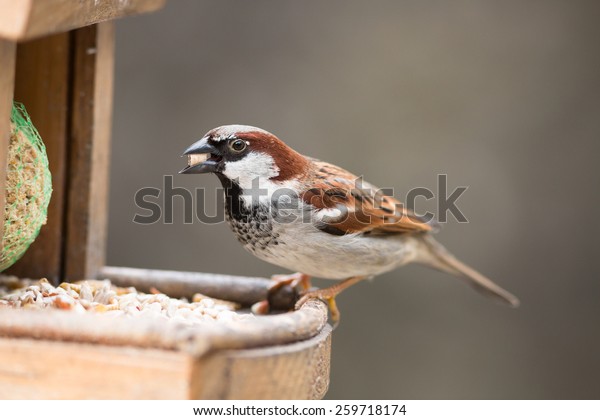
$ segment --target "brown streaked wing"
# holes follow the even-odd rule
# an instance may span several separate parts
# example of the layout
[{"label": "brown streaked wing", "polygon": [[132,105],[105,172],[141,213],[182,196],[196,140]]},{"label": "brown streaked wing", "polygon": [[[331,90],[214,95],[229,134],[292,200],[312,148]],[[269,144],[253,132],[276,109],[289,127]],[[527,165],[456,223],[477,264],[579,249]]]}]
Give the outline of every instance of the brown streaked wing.
[{"label": "brown streaked wing", "polygon": [[378,188],[345,170],[334,165],[316,160],[312,160],[315,169],[313,179],[307,180],[309,185],[314,186],[303,194],[302,200],[320,210],[333,209],[339,210],[335,216],[325,215],[318,223],[318,227],[325,232],[336,235],[340,235],[356,233],[391,234],[430,232],[435,227],[409,209],[393,197],[386,195]]}]

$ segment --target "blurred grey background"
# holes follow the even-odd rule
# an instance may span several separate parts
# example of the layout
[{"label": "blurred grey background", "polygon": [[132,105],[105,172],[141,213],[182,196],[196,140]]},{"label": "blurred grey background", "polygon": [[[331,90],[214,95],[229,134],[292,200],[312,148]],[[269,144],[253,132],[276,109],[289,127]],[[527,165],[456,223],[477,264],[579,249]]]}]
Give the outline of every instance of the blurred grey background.
[{"label": "blurred grey background", "polygon": [[[252,124],[270,130],[299,151],[340,165],[382,187],[391,187],[402,200],[411,187],[436,188],[436,174],[448,174],[449,188],[470,187],[457,203],[470,223],[458,223],[451,217],[437,237],[458,256],[522,298],[522,307],[515,311],[486,300],[450,276],[418,266],[408,266],[351,288],[338,298],[343,321],[334,334],[330,398],[431,399],[600,398],[600,281],[598,236],[600,129],[600,3],[596,1],[311,1],[171,0],[161,13],[118,21],[117,56],[108,263],[114,265],[266,276],[283,271],[244,252],[226,225],[183,224],[181,199],[176,200],[174,224],[134,225],[134,193],[143,186],[162,188],[162,175],[175,174],[184,164],[180,152],[214,126],[232,123]],[[188,188],[205,187],[213,204],[216,176],[174,176],[175,185]],[[420,211],[436,209],[430,204],[416,208]]]}]

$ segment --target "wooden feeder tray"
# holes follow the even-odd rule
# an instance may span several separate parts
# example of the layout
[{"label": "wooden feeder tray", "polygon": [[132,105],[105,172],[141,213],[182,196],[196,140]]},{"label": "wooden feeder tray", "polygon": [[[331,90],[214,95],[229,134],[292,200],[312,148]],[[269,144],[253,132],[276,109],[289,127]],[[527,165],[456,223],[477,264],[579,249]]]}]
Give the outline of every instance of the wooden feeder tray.
[{"label": "wooden feeder tray", "polygon": [[[233,322],[205,322],[198,326],[190,326],[147,318],[113,318],[95,314],[70,311],[0,308],[0,358],[5,364],[0,370],[0,397],[20,399],[92,398],[131,399],[321,399],[329,386],[330,328],[327,324],[327,309],[321,301],[312,300],[296,311]],[[179,290],[178,296],[188,296],[192,290],[183,285],[197,277],[216,282],[224,276],[188,273],[153,271],[154,278],[161,277],[161,282],[138,278],[135,282],[140,289],[161,288],[165,290]],[[108,268],[115,276],[115,283],[123,285],[124,278],[150,270]],[[264,279],[229,277],[229,282],[256,282]],[[127,274],[120,277],[116,273]]]}]

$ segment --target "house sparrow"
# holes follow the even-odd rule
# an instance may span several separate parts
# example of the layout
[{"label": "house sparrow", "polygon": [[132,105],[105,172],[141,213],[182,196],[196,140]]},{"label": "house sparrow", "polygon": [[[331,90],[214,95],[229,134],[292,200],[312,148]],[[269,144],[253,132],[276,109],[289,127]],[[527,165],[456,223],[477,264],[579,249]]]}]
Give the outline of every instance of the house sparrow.
[{"label": "house sparrow", "polygon": [[[410,262],[420,263],[457,276],[482,293],[515,307],[520,303],[517,298],[456,258],[432,237],[437,224],[418,216],[394,198],[384,194],[377,188],[338,166],[305,156],[295,151],[271,133],[256,127],[235,125],[214,128],[184,151],[184,156],[188,156],[188,165],[179,173],[188,174],[215,173],[220,180],[225,190],[227,220],[237,238],[250,253],[263,260],[298,273],[288,276],[276,276],[274,289],[284,284],[303,285],[304,292],[296,305],[297,309],[310,298],[318,298],[329,303],[332,320],[336,324],[340,318],[334,299],[341,291],[363,279],[387,272]],[[330,287],[310,291],[310,276],[340,281]]]}]

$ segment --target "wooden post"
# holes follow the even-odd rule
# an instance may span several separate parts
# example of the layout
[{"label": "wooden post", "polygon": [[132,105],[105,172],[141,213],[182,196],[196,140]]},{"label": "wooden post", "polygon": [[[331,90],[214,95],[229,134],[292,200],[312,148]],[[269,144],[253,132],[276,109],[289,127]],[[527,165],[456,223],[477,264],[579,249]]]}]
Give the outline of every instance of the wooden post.
[{"label": "wooden post", "polygon": [[39,132],[46,146],[52,179],[53,194],[49,206],[47,224],[42,228],[38,237],[21,259],[7,271],[19,277],[40,278],[45,277],[56,283],[62,279],[63,212],[65,207],[65,177],[67,150],[69,95],[71,37],[67,32],[18,45],[15,87],[15,100],[24,104],[35,126]]},{"label": "wooden post", "polygon": [[43,227],[39,237],[20,261],[7,272],[18,276],[35,278],[46,277],[56,283],[65,279],[76,280],[94,277],[104,263],[107,224],[108,178],[114,55],[114,24],[110,21],[19,45],[17,56],[18,68],[15,98],[25,104],[47,147],[53,182],[53,194],[49,210],[47,225]]},{"label": "wooden post", "polygon": [[73,69],[71,123],[67,179],[66,238],[64,252],[64,279],[71,280],[93,278],[104,264],[106,240],[108,197],[108,175],[112,110],[114,51],[114,22],[105,22],[73,31]]},{"label": "wooden post", "polygon": [[0,62],[2,66],[0,70],[0,192],[0,244],[1,246],[4,229],[5,205],[6,196],[5,191],[8,150],[10,131],[10,119],[12,108],[14,85],[15,62],[16,46],[14,42],[7,41],[0,39]]}]

